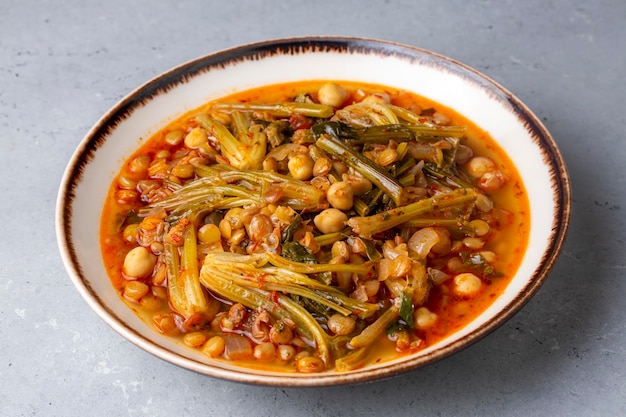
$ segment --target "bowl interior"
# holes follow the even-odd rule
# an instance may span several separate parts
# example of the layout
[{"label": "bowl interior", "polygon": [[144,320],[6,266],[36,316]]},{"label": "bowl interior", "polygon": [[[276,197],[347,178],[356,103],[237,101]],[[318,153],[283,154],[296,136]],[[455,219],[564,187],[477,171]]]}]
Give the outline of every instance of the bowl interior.
[{"label": "bowl interior", "polygon": [[[57,206],[57,236],[62,257],[73,282],[90,307],[120,334],[154,355],[197,372],[238,381],[276,385],[322,385],[360,381],[388,376],[440,359],[485,335],[508,319],[532,296],[543,282],[561,247],[569,221],[570,186],[563,160],[552,138],[533,114],[513,95],[480,73],[448,58],[413,47],[372,40],[344,38],[310,38],[273,41],[249,45],[212,54],[177,67],[138,88],[105,114],[83,139],[68,165],[60,188]],[[484,313],[462,330],[414,355],[352,372],[308,375],[260,372],[215,362],[158,334],[132,312],[114,291],[101,259],[99,240],[100,216],[108,188],[126,158],[147,138],[178,116],[209,101],[231,93],[259,86],[294,81],[324,79],[358,81],[386,85],[411,91],[454,109],[490,134],[510,157],[524,181],[530,202],[531,224],[528,248],[518,271],[505,291]]]}]

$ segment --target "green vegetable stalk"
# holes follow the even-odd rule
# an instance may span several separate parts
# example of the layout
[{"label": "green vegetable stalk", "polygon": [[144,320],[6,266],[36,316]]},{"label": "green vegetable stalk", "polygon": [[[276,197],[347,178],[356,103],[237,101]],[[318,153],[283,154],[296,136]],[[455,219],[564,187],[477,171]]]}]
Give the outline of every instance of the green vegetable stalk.
[{"label": "green vegetable stalk", "polygon": [[334,111],[332,106],[306,102],[282,102],[269,104],[261,103],[215,103],[212,109],[225,112],[244,111],[250,112],[255,111],[266,112],[274,116],[283,117],[287,117],[295,114],[299,114],[311,117],[320,118],[328,118],[333,115]]},{"label": "green vegetable stalk", "polygon": [[209,308],[208,301],[199,280],[199,269],[197,257],[197,245],[195,227],[191,222],[185,229],[182,256],[179,256],[178,249],[170,243],[164,242],[164,248],[166,260],[168,289],[169,297],[173,309],[185,317],[189,317],[196,313],[206,313]]},{"label": "green vegetable stalk", "polygon": [[400,206],[406,203],[407,196],[402,185],[386,171],[380,166],[361,154],[356,152],[350,147],[346,145],[338,138],[327,134],[322,134],[317,140],[316,145],[328,153],[333,155],[342,160],[345,164],[354,169],[375,185],[391,198],[396,205]]},{"label": "green vegetable stalk", "polygon": [[436,210],[471,204],[475,202],[477,195],[476,190],[469,188],[463,188],[444,193],[384,212],[366,217],[353,217],[348,220],[347,224],[352,228],[353,232],[366,238],[394,227],[425,214],[430,213]]},{"label": "green vegetable stalk", "polygon": [[384,312],[376,321],[364,329],[361,333],[350,340],[349,344],[352,348],[357,349],[372,344],[380,334],[382,334],[388,326],[394,322],[399,317],[399,307],[392,305],[389,309]]},{"label": "green vegetable stalk", "polygon": [[263,160],[265,156],[267,145],[267,138],[264,132],[260,129],[252,129],[249,135],[245,133],[241,133],[239,138],[235,137],[226,126],[206,115],[200,115],[196,117],[197,123],[205,129],[208,133],[216,138],[220,144],[222,154],[229,162],[234,167],[242,170],[257,169],[261,168]]}]

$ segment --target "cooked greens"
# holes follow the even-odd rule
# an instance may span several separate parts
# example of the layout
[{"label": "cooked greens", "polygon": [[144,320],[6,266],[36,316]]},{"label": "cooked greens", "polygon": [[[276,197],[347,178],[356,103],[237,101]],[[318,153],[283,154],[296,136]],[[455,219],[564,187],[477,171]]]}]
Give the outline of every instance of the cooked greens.
[{"label": "cooked greens", "polygon": [[[120,269],[124,299],[154,310],[155,327],[166,335],[185,334],[185,343],[200,349],[208,356],[268,362],[301,372],[350,371],[366,365],[380,340],[390,340],[396,351],[408,353],[420,349],[438,319],[431,296],[435,289],[440,304],[448,294],[467,299],[480,292],[484,281],[497,278],[496,255],[488,245],[492,232],[506,223],[506,211],[495,208],[490,196],[504,186],[508,177],[487,157],[474,158],[466,142],[467,127],[452,125],[433,110],[395,103],[391,94],[344,88],[332,82],[317,91],[298,92],[289,101],[225,100],[211,103],[162,132],[162,144],[130,161],[123,177],[119,178],[116,204],[123,208],[115,215],[115,231],[126,246],[146,248],[128,255]],[[149,269],[151,274],[133,272]]]}]

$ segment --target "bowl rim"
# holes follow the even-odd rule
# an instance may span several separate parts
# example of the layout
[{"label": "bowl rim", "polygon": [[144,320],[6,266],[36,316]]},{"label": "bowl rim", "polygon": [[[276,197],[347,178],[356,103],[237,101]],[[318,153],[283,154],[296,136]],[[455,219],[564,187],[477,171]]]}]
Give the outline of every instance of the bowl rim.
[{"label": "bowl rim", "polygon": [[[130,92],[103,114],[84,136],[73,153],[63,174],[56,201],[55,224],[58,247],[65,267],[74,285],[87,304],[114,330],[137,346],[163,360],[202,374],[238,382],[275,386],[319,386],[357,383],[387,378],[436,362],[471,345],[497,329],[521,309],[535,294],[546,280],[564,244],[571,215],[571,185],[564,159],[552,136],[533,112],[514,95],[497,82],[473,68],[446,56],[415,46],[372,38],[337,36],[303,36],[258,41],[220,50],[192,59],[154,77]],[[118,318],[102,304],[99,297],[87,283],[72,241],[72,206],[75,196],[75,185],[80,181],[84,169],[107,136],[107,132],[119,122],[133,113],[134,109],[185,80],[230,62],[248,59],[261,59],[266,53],[286,54],[294,51],[309,52],[335,50],[354,52],[375,52],[384,55],[394,55],[415,60],[416,56],[432,58],[447,69],[483,86],[516,109],[516,115],[523,118],[527,128],[539,142],[539,146],[551,169],[556,209],[549,243],[544,252],[540,263],[522,291],[489,321],[465,336],[428,354],[391,363],[375,369],[366,368],[343,373],[299,374],[273,373],[269,376],[244,368],[232,370],[182,357],[144,337]]]}]

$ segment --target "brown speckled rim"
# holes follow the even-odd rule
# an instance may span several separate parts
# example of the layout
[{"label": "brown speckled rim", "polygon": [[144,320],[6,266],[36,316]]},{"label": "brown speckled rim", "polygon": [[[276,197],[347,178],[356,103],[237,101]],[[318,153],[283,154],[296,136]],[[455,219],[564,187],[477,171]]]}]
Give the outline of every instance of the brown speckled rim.
[{"label": "brown speckled rim", "polygon": [[[448,356],[474,343],[506,322],[533,296],[545,281],[563,246],[570,219],[571,203],[571,185],[564,160],[549,132],[532,112],[510,92],[483,74],[455,60],[420,48],[391,42],[361,38],[337,37],[304,37],[258,42],[217,52],[191,61],[160,75],[132,92],[106,113],[88,133],[76,150],[67,167],[60,186],[56,210],[56,225],[58,245],[67,270],[79,292],[94,311],[117,332],[138,346],[164,360],[203,374],[238,382],[275,386],[321,386],[357,383],[392,377],[400,373],[415,369]],[[305,54],[309,52],[326,52],[353,53],[395,57],[450,72],[479,87],[491,97],[514,109],[514,113],[532,137],[550,170],[552,195],[554,203],[553,223],[548,245],[527,286],[489,322],[462,338],[428,354],[411,357],[371,369],[364,369],[343,373],[327,373],[308,375],[258,372],[244,368],[235,369],[216,363],[207,364],[188,357],[183,357],[172,351],[151,341],[129,326],[104,303],[90,286],[81,267],[72,238],[72,214],[76,188],[82,179],[85,168],[112,131],[135,110],[156,97],[199,75],[238,62],[260,60],[268,56]]]}]

